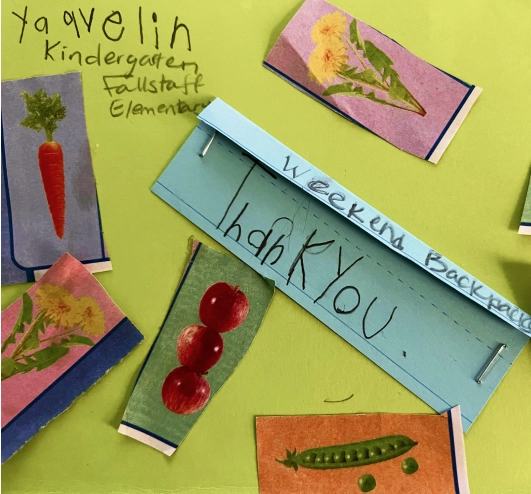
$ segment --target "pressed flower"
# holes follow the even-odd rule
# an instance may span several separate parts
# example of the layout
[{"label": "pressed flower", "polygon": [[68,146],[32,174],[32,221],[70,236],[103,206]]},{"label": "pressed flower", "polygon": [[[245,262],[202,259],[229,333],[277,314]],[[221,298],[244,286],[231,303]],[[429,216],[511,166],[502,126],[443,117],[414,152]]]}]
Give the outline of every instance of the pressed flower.
[{"label": "pressed flower", "polygon": [[105,331],[105,317],[98,304],[95,300],[90,297],[82,297],[76,301],[75,312],[79,315],[80,326],[83,332],[89,335],[96,337],[102,335]]},{"label": "pressed flower", "polygon": [[344,35],[347,29],[347,19],[339,12],[334,12],[334,13],[325,15],[314,24],[311,34],[313,42],[320,43],[330,41],[330,40],[337,39]]},{"label": "pressed flower", "polygon": [[44,313],[46,318],[56,327],[62,326],[67,329],[72,327],[79,323],[79,316],[73,309],[76,304],[76,299],[65,288],[58,286],[54,286],[50,284],[45,284],[36,291],[36,297],[35,302],[39,309]]},{"label": "pressed flower", "polygon": [[318,44],[310,56],[308,64],[309,70],[309,77],[315,80],[323,85],[326,81],[332,82],[337,76],[337,72],[341,70],[343,65],[347,63],[348,59],[345,45],[339,40],[332,40],[326,43],[322,43]]}]

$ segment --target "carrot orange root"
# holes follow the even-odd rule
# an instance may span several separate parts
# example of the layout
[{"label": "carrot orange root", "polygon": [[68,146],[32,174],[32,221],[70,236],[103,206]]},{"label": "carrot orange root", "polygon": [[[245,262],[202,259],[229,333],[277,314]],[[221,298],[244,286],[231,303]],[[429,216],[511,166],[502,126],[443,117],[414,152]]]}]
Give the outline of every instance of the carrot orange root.
[{"label": "carrot orange root", "polygon": [[63,152],[61,146],[55,141],[43,143],[39,148],[38,155],[39,167],[49,209],[57,236],[62,239],[64,234],[66,202],[65,197],[65,182]]},{"label": "carrot orange root", "polygon": [[57,123],[66,117],[66,108],[62,103],[60,94],[56,93],[49,96],[42,88],[32,94],[22,91],[20,95],[26,104],[27,115],[19,124],[37,132],[45,131],[46,141],[39,147],[38,154],[39,167],[47,201],[56,234],[61,240],[64,236],[66,199],[65,194],[65,182],[63,152],[61,146],[53,140],[53,134],[57,129]]}]

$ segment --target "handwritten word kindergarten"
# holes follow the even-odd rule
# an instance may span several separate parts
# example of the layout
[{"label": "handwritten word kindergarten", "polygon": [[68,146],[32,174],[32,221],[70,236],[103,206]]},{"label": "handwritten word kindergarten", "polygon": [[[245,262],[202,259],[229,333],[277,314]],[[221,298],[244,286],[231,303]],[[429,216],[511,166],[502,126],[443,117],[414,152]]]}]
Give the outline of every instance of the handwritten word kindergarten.
[{"label": "handwritten word kindergarten", "polygon": [[[96,67],[103,68],[106,73],[102,75],[103,90],[110,98],[109,113],[112,118],[140,116],[175,115],[190,112],[199,113],[210,101],[199,100],[200,89],[204,87],[203,76],[196,61],[181,59],[189,56],[192,49],[192,38],[189,27],[177,16],[159,16],[155,11],[145,12],[141,6],[132,11],[108,10],[81,8],[45,15],[26,6],[12,12],[14,20],[19,23],[18,44],[32,44],[35,39],[42,39],[42,51],[36,51],[49,63],[66,63],[84,69]],[[156,50],[140,54],[131,53],[130,46],[135,42],[142,47]],[[132,99],[159,94],[159,101],[154,104]],[[72,43],[63,40],[83,41],[83,48],[71,47]],[[173,55],[163,54],[162,49],[173,51]],[[39,36],[28,36],[28,29]],[[87,45],[86,40],[96,43]]]}]

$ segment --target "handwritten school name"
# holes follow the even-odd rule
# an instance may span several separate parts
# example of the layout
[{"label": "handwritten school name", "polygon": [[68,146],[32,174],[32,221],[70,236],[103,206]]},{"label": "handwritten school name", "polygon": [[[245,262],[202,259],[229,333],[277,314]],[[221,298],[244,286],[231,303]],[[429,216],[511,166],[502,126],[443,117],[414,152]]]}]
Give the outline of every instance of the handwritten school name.
[{"label": "handwritten school name", "polygon": [[[82,68],[92,68],[96,67],[113,70],[102,75],[102,88],[111,98],[108,109],[112,118],[138,116],[177,115],[190,112],[197,114],[211,102],[200,97],[200,92],[205,83],[197,62],[182,59],[176,54],[168,55],[162,53],[162,49],[177,50],[180,54],[192,51],[192,36],[186,23],[181,21],[180,16],[159,16],[156,11],[144,11],[141,5],[133,14],[129,11],[97,9],[93,7],[64,10],[61,15],[45,15],[25,7],[11,13],[19,24],[18,44],[27,43],[27,30],[30,29],[42,36],[44,60],[50,63],[67,63]],[[93,48],[76,49],[63,42],[65,34],[68,38],[96,40],[103,37],[104,42],[119,46],[125,41],[129,45],[136,40],[141,47],[152,46],[157,51],[137,54],[115,48],[103,48],[100,41]],[[127,97],[135,93],[138,98],[171,93],[175,95],[173,100],[150,104]],[[153,71],[160,73],[153,77]]]}]

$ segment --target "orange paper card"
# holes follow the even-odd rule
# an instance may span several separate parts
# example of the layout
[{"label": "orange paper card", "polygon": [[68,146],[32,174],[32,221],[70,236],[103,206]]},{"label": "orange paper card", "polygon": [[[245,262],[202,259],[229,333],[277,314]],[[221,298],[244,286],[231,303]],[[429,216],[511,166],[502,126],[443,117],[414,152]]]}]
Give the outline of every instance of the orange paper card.
[{"label": "orange paper card", "polygon": [[259,481],[261,494],[302,493],[316,494],[370,492],[376,494],[383,493],[462,494],[469,493],[460,413],[457,407],[442,415],[367,414],[347,415],[285,416],[256,417]]}]

